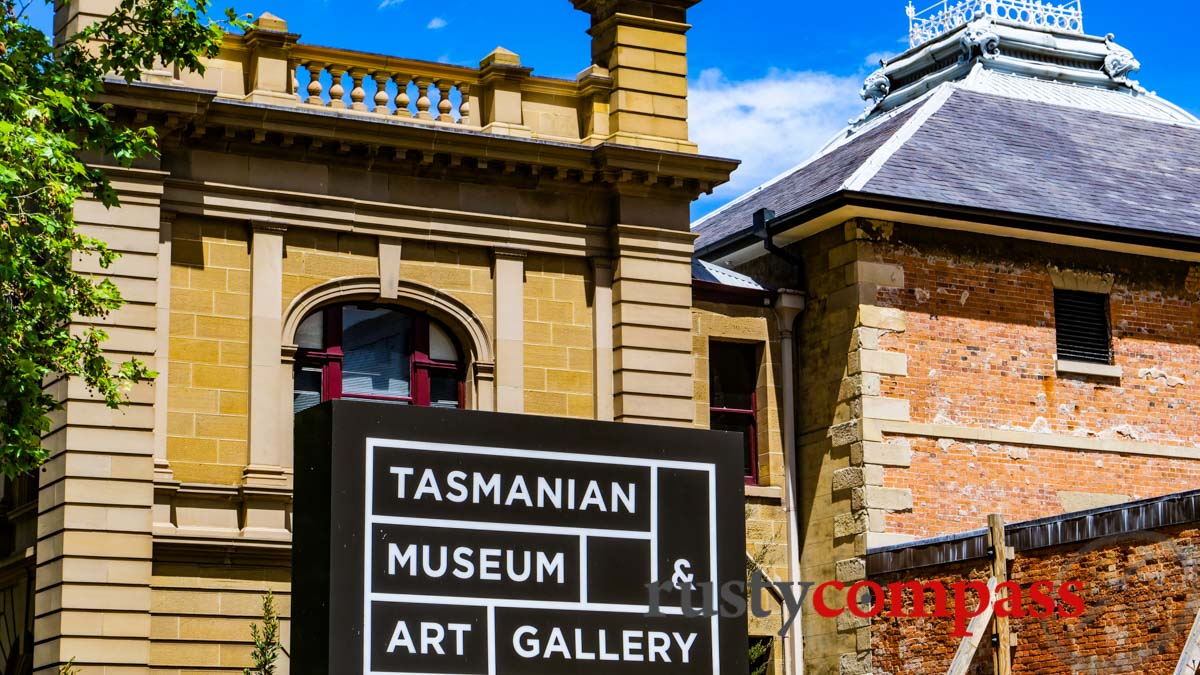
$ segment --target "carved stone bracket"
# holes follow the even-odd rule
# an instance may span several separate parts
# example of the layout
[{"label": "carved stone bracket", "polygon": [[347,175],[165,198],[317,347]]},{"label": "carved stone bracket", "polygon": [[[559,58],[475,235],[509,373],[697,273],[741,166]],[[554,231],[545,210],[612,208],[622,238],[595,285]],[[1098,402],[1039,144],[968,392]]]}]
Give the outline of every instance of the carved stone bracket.
[{"label": "carved stone bracket", "polygon": [[1138,82],[1129,78],[1130,75],[1139,71],[1141,66],[1140,62],[1136,59],[1130,50],[1115,43],[1113,34],[1109,33],[1104,40],[1108,52],[1103,65],[1104,72],[1114,81],[1128,86],[1136,91],[1145,92]]},{"label": "carved stone bracket", "polygon": [[977,18],[967,25],[959,40],[962,50],[960,62],[967,62],[978,56],[984,60],[992,60],[999,55],[1000,36],[995,32],[995,25],[990,18]]},{"label": "carved stone bracket", "polygon": [[869,102],[867,109],[857,118],[851,121],[850,124],[856,126],[864,121],[878,109],[891,90],[891,80],[884,72],[882,67],[867,77],[860,93],[862,99]]}]

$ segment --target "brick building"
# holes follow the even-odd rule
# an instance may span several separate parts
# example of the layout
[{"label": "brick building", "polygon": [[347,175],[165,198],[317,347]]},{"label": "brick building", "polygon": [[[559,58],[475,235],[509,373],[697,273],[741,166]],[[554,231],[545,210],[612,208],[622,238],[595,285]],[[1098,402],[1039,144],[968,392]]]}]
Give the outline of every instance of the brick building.
[{"label": "brick building", "polygon": [[[812,159],[696,223],[698,259],[747,275],[766,287],[800,289],[808,298],[797,324],[797,473],[801,580],[865,580],[867,553],[919,539],[977,530],[993,512],[1013,521],[1036,519],[1200,487],[1196,423],[1200,391],[1200,284],[1195,159],[1200,148],[1200,121],[1129,79],[1140,64],[1112,39],[1085,35],[1077,3],[1027,13],[1015,2],[955,4],[912,16],[911,50],[885,61],[863,86],[868,109]],[[834,621],[810,613],[804,616],[804,659],[811,672],[893,672],[896,662],[869,621],[845,615]],[[923,661],[918,672],[945,672],[947,661]],[[1187,598],[1192,615],[1200,598]]]},{"label": "brick building", "polygon": [[[1200,121],[1129,80],[1133,57],[1109,40],[1082,35],[1066,17],[1053,29],[1001,17],[941,22],[941,34],[915,16],[913,49],[887,62],[863,90],[872,107],[811,161],[689,228],[690,201],[726,180],[737,162],[702,155],[687,136],[686,12],[698,0],[572,0],[592,17],[593,62],[573,81],[536,77],[517,55],[498,48],[473,69],[308,45],[279,18],[264,14],[246,35],[231,35],[204,76],[163,69],[103,94],[122,119],[151,122],[161,130],[162,159],[112,173],[124,206],[112,212],[81,202],[77,221],[124,255],[109,273],[129,303],[106,321],[112,352],[150,360],[161,377],[135,390],[133,406],[114,414],[68,380],[51,384],[67,403],[46,440],[53,457],[38,477],[4,486],[8,523],[0,584],[4,673],[51,673],[72,657],[88,673],[236,673],[246,665],[261,592],[275,591],[287,626],[291,565],[292,414],[325,399],[344,398],[730,430],[744,435],[748,561],[774,579],[855,580],[867,577],[869,556],[920,538],[975,530],[992,511],[1020,521],[1200,487],[1200,463],[1195,462],[1200,276],[1194,161],[1200,146]],[[802,631],[772,646],[771,672],[817,673],[886,670],[894,654],[882,626],[805,614]],[[55,25],[66,36],[116,0],[62,2]],[[753,637],[770,639],[779,615],[750,623]]]}]

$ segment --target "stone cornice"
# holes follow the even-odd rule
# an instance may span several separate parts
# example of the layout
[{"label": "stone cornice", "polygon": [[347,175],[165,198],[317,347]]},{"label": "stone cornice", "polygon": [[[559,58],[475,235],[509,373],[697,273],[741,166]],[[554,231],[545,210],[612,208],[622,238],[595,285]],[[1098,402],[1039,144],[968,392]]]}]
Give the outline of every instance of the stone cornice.
[{"label": "stone cornice", "polygon": [[630,17],[663,18],[681,22],[687,10],[698,4],[700,0],[571,0],[575,9],[592,14],[594,24],[618,14],[623,14]]},{"label": "stone cornice", "polygon": [[502,136],[449,126],[432,126],[390,117],[351,114],[318,108],[297,108],[217,98],[216,92],[178,87],[110,81],[99,101],[133,114],[137,120],[163,127],[164,145],[201,145],[206,142],[220,142],[226,149],[237,144],[262,150],[306,147],[310,157],[317,152],[328,153],[330,162],[339,157],[356,157],[373,162],[376,158],[414,163],[425,166],[465,167],[590,185],[637,182],[690,200],[727,181],[739,162],[723,158],[613,144],[589,146],[576,143]]}]

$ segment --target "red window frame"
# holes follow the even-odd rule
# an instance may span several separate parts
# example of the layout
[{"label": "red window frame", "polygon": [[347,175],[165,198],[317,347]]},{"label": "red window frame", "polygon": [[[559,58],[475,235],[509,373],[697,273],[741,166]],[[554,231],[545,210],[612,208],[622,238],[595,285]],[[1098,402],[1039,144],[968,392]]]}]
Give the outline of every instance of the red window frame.
[{"label": "red window frame", "polygon": [[[298,348],[295,360],[296,368],[321,368],[321,402],[343,399],[353,399],[397,402],[426,407],[431,405],[431,372],[451,373],[455,376],[457,385],[457,409],[465,408],[465,369],[461,360],[462,351],[455,340],[454,347],[461,359],[457,362],[440,361],[430,357],[430,320],[427,315],[398,307],[385,305],[350,303],[325,307],[318,311],[322,313],[324,348]],[[342,365],[344,354],[342,348],[342,309],[348,305],[367,309],[385,309],[405,315],[412,321],[412,351],[410,361],[410,397],[386,396],[355,393],[343,394]],[[447,335],[452,335],[443,327]]]},{"label": "red window frame", "polygon": [[[745,484],[750,485],[759,485],[758,431],[757,412],[758,357],[758,345],[743,343],[712,341],[710,345],[710,404],[709,408],[710,424],[715,414],[732,415],[741,418],[748,424],[744,432],[750,467],[750,471],[745,477]],[[753,371],[748,379],[752,384],[749,394],[749,408],[734,408],[715,405],[715,397],[717,392],[713,386],[712,375],[715,371],[712,357],[718,350],[712,348],[716,345],[728,345],[739,350],[746,350],[750,355],[749,363],[753,364]]]}]

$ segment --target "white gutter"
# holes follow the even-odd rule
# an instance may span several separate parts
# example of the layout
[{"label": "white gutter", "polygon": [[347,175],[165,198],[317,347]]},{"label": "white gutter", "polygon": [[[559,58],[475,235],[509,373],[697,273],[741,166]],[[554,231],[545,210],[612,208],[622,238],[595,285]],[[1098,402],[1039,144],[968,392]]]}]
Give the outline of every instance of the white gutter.
[{"label": "white gutter", "polygon": [[[782,430],[784,445],[784,473],[783,500],[787,526],[788,592],[792,591],[800,580],[800,554],[796,488],[797,445],[795,403],[796,384],[794,351],[795,344],[793,327],[796,319],[805,307],[804,294],[796,290],[780,289],[775,306],[780,337],[782,398],[781,411]],[[802,610],[798,610],[784,643],[785,659],[785,670],[792,675],[802,675],[804,671],[802,616]]]}]

